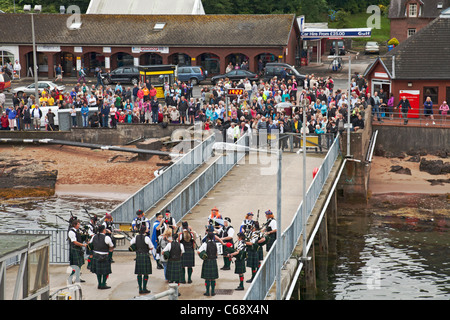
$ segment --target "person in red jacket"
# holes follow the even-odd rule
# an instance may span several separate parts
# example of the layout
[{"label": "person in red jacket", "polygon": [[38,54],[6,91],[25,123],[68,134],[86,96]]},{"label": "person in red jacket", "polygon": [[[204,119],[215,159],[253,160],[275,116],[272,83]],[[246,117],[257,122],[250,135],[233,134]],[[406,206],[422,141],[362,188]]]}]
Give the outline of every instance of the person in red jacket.
[{"label": "person in red jacket", "polygon": [[10,130],[9,126],[9,122],[8,117],[6,114],[6,111],[3,111],[2,116],[0,118],[1,127],[0,130]]}]

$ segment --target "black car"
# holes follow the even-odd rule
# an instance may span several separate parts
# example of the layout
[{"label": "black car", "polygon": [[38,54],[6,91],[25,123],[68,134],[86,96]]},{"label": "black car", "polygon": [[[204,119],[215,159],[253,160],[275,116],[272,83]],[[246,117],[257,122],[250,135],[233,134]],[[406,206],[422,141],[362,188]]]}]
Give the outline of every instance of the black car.
[{"label": "black car", "polygon": [[264,70],[263,77],[265,81],[269,81],[271,79],[276,76],[279,80],[281,77],[281,73],[282,69],[285,69],[287,78],[292,78],[290,77],[295,76],[297,83],[301,86],[303,86],[304,81],[306,77],[306,76],[299,73],[294,66],[284,63],[272,62],[274,63],[267,63]]},{"label": "black car", "polygon": [[111,72],[102,74],[103,78],[103,82],[106,84],[116,83],[118,82],[123,83],[127,83],[138,84],[139,80],[139,71],[137,67],[131,66],[124,66],[116,69]]},{"label": "black car", "polygon": [[217,75],[211,78],[211,81],[214,86],[219,80],[227,78],[231,80],[232,81],[238,81],[242,79],[248,78],[251,82],[260,80],[257,74],[246,70],[237,69],[239,70],[233,70],[225,74],[221,75]]},{"label": "black car", "polygon": [[[337,41],[338,51],[339,49],[339,55],[345,55],[346,53],[344,42],[345,41]],[[333,41],[330,48],[330,55],[335,55],[336,49],[336,43],[337,42]]]}]

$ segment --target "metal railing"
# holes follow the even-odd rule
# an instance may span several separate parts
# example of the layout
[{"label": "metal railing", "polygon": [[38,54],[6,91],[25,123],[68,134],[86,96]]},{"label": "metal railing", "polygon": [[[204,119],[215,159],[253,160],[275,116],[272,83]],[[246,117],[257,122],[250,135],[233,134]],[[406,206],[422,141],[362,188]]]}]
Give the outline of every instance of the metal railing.
[{"label": "metal railing", "polygon": [[[245,152],[227,151],[226,153],[219,157],[200,175],[186,187],[167,204],[165,208],[169,209],[173,218],[178,222],[196,206],[199,202],[245,155]],[[237,146],[249,146],[249,137],[245,133],[236,143]],[[152,225],[156,217],[149,218],[151,226]]]},{"label": "metal railing", "polygon": [[[372,123],[378,125],[396,125],[400,126],[405,125],[405,121],[407,118],[407,125],[421,126],[428,127],[450,127],[450,114],[445,115],[437,113],[435,109],[431,115],[424,113],[414,113],[410,109],[405,119],[399,109],[394,109],[394,112],[383,112],[375,113],[372,107]],[[378,121],[378,114],[380,115],[379,119],[382,121]]]},{"label": "metal railing", "polygon": [[187,153],[168,168],[160,175],[155,178],[111,211],[114,223],[125,223],[129,224],[136,216],[136,211],[141,210],[145,212],[149,210],[154,206],[168,193],[186,178],[195,170],[211,157],[212,153],[212,147],[215,141],[215,135],[213,134],[201,143]]},{"label": "metal railing", "polygon": [[[25,234],[41,234],[50,235],[49,254],[49,264],[67,264],[69,261],[69,244],[67,240],[68,238],[68,230],[62,229],[48,228],[50,229],[15,229],[10,233]],[[12,258],[7,264],[8,266],[16,264],[20,261],[18,255],[16,258]]]},{"label": "metal railing", "polygon": [[[340,153],[339,134],[335,139],[315,177],[309,187],[306,193],[306,198],[302,200],[293,218],[291,223],[281,235],[281,239],[275,241],[281,241],[281,259],[283,264],[290,258],[300,238],[306,230],[303,230],[303,205],[306,205],[306,221],[309,218],[319,196]],[[276,243],[274,243],[271,249],[266,256],[262,264],[244,297],[245,300],[264,300],[276,280],[277,270],[279,263],[277,260]]]}]

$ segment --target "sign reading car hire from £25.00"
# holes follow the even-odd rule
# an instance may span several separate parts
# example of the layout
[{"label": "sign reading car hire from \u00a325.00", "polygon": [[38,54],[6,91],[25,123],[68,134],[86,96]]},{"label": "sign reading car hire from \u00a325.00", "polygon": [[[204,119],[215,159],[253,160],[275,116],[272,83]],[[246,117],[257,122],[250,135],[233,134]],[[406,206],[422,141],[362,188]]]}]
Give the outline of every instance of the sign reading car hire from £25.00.
[{"label": "sign reading car hire from \u00a325.00", "polygon": [[303,31],[301,35],[303,40],[313,39],[328,38],[364,38],[371,37],[371,28],[363,28],[341,29],[324,29],[308,28]]}]

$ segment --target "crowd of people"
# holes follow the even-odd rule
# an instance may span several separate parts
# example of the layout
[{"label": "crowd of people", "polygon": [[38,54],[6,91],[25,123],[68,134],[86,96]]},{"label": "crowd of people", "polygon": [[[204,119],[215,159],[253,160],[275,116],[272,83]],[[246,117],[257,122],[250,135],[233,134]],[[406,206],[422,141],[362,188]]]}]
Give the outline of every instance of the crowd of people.
[{"label": "crowd of people", "polygon": [[[306,133],[312,135],[334,134],[343,129],[349,112],[353,130],[363,129],[365,114],[368,105],[372,106],[372,116],[374,121],[382,122],[387,119],[393,119],[394,109],[398,109],[406,115],[411,107],[401,101],[396,102],[392,94],[385,92],[381,89],[371,94],[367,88],[367,81],[359,74],[354,75],[351,82],[351,91],[334,88],[334,80],[330,77],[316,77],[314,73],[299,81],[294,76],[281,78],[274,77],[268,81],[261,80],[257,82],[246,79],[234,82],[223,78],[214,85],[206,85],[201,88],[199,96],[194,97],[192,83],[178,81],[172,85],[166,83],[163,87],[164,99],[157,99],[157,89],[149,82],[136,84],[132,86],[124,86],[120,83],[104,86],[101,69],[96,71],[97,83],[88,87],[85,82],[79,82],[68,92],[59,92],[56,88],[49,92],[45,90],[40,95],[38,104],[42,107],[54,107],[53,114],[60,108],[70,109],[72,127],[101,127],[115,128],[118,123],[181,124],[200,122],[205,130],[218,129],[235,139],[248,130],[268,130],[277,129],[281,133],[301,133],[304,111],[306,115]],[[4,106],[4,95],[0,94],[0,105],[2,113],[2,130],[39,130],[34,119],[40,116],[31,112],[37,105],[34,95],[13,95],[13,106]],[[227,104],[226,96],[227,88],[241,88],[245,90],[243,96],[230,96]],[[428,99],[424,104],[424,115],[434,121],[432,103]],[[55,130],[53,115],[49,119],[45,116],[47,130]],[[294,106],[291,110],[275,107],[282,102],[289,102]],[[445,101],[438,110],[445,118],[448,112],[448,106]],[[81,112],[81,124],[78,116]]]},{"label": "crowd of people", "polygon": [[[219,274],[218,262],[223,259],[222,271],[232,270],[231,265],[234,261],[234,274],[238,276],[239,284],[235,290],[244,290],[244,275],[249,267],[251,275],[246,282],[251,283],[256,275],[264,256],[264,247],[268,253],[276,240],[277,228],[277,223],[272,212],[268,209],[265,213],[266,221],[260,226],[258,213],[257,220],[253,219],[254,213],[248,212],[237,230],[233,229],[230,217],[223,217],[215,206],[206,220],[205,235],[198,235],[186,221],[177,224],[171,214],[170,210],[157,214],[152,226],[142,210],[137,210],[135,219],[131,223],[131,231],[134,237],[129,237],[129,251],[136,252],[134,267],[134,272],[138,284],[139,294],[146,294],[152,292],[148,289],[149,277],[153,272],[152,259],[156,264],[157,269],[162,271],[166,282],[179,284],[193,283],[193,269],[196,264],[196,254],[202,262],[200,277],[205,281],[205,296],[214,296],[216,284]],[[87,269],[96,274],[98,282],[98,289],[102,290],[112,288],[105,283],[112,272],[111,265],[114,261],[112,257],[117,240],[114,235],[123,231],[114,227],[112,216],[107,213],[102,222],[95,216],[91,216],[89,224],[82,228],[80,220],[73,216],[69,222],[68,237],[70,245],[69,263],[73,271],[68,278],[69,283],[86,281],[81,278],[81,268],[85,263],[87,257]]]},{"label": "crowd of people", "polygon": [[[368,103],[365,93],[366,82],[359,83],[352,88],[352,94],[349,98],[345,91],[335,90],[333,79],[311,75],[299,84],[295,77],[283,79],[274,78],[269,81],[250,82],[247,78],[236,82],[224,78],[213,86],[201,86],[200,96],[194,97],[192,84],[179,81],[172,85],[164,84],[164,100],[156,98],[157,89],[149,83],[140,83],[133,86],[124,86],[120,83],[112,85],[105,85],[99,80],[96,85],[89,86],[84,83],[77,83],[69,92],[59,92],[56,88],[49,92],[44,90],[38,99],[40,107],[55,107],[54,113],[60,108],[69,109],[73,127],[104,127],[115,128],[118,123],[141,123],[182,124],[200,122],[205,130],[214,128],[226,132],[234,138],[241,136],[244,131],[265,129],[269,132],[276,129],[283,133],[291,132],[300,133],[304,110],[307,118],[306,134],[315,134],[336,133],[347,120],[347,105],[351,106],[351,120],[356,128],[364,128],[364,111]],[[14,123],[7,121],[2,129],[30,130],[35,117],[40,116],[32,110],[37,106],[35,96],[23,94],[23,96],[13,95],[13,105],[2,110]],[[226,90],[231,87],[244,89],[244,95],[229,97],[230,102],[226,102]],[[291,111],[274,107],[281,102],[290,102],[294,106]],[[48,130],[54,130],[53,119],[46,119],[45,124],[49,123]]]}]

